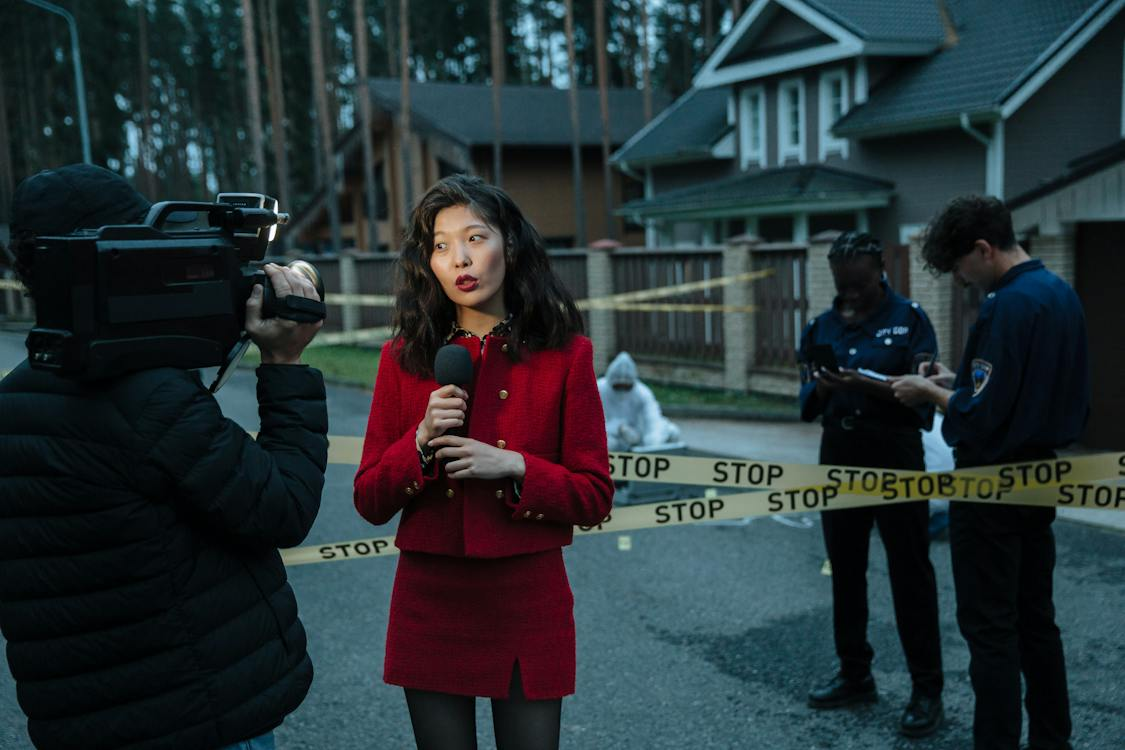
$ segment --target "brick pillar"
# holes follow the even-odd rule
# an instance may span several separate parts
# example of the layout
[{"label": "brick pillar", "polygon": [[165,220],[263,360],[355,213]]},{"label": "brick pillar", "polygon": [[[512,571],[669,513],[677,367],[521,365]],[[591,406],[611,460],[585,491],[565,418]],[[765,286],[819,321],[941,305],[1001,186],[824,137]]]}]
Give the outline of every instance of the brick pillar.
[{"label": "brick pillar", "polygon": [[[724,388],[743,392],[749,390],[749,370],[753,363],[756,341],[753,313],[727,312],[723,314],[724,356]],[[743,274],[752,270],[752,251],[761,241],[753,235],[739,235],[728,240],[723,252],[723,275],[728,277]],[[742,306],[754,304],[754,281],[744,281],[723,286],[723,300],[725,305]]]},{"label": "brick pillar", "polygon": [[1075,277],[1075,237],[1073,224],[1061,224],[1059,234],[1034,237],[1031,243],[1031,253],[1033,257],[1041,259],[1047,268],[1058,275],[1070,285],[1074,287]]},{"label": "brick pillar", "polygon": [[[589,314],[590,328],[589,333],[594,349],[594,367],[596,375],[601,376],[617,352],[617,344],[615,311],[607,309],[590,309]],[[610,243],[603,243],[598,246],[588,248],[586,267],[588,297],[593,300],[613,295],[612,254],[615,246]]]},{"label": "brick pillar", "polygon": [[938,345],[940,360],[948,366],[959,359],[961,352],[953,350],[953,307],[954,291],[950,273],[936,277],[924,267],[921,236],[915,235],[909,239],[909,257],[911,288],[911,298],[923,308],[934,327]]},{"label": "brick pillar", "polygon": [[[359,294],[359,284],[354,253],[340,253],[339,263],[340,293],[345,294]],[[351,302],[342,306],[342,325],[344,331],[358,330],[361,326],[361,319],[360,306]]]},{"label": "brick pillar", "polygon": [[806,287],[809,304],[808,313],[809,322],[830,307],[836,295],[835,286],[827,257],[830,247],[841,232],[829,229],[810,238],[806,262]]}]

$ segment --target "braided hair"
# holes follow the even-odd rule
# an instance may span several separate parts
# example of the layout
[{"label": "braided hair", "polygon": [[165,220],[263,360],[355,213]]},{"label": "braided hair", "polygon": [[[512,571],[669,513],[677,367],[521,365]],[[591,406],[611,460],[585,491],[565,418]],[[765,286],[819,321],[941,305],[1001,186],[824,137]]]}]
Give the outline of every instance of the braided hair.
[{"label": "braided hair", "polygon": [[827,256],[830,262],[850,261],[863,256],[873,257],[879,267],[883,267],[883,251],[881,242],[870,234],[853,230],[842,233],[833,243]]}]

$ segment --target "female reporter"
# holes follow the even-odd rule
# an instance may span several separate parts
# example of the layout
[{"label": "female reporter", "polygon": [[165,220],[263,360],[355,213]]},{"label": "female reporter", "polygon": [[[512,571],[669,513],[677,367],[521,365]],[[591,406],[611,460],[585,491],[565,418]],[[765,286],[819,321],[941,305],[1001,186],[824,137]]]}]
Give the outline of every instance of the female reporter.
[{"label": "female reporter", "polygon": [[[404,688],[418,748],[475,748],[474,696],[491,697],[498,748],[557,748],[563,695],[574,693],[575,643],[572,598],[560,549],[571,542],[573,525],[597,525],[609,513],[612,497],[603,415],[592,366],[592,348],[573,300],[550,267],[540,237],[506,193],[473,177],[456,175],[434,184],[413,212],[398,265],[394,338],[383,347],[354,498],[358,512],[376,526],[403,512],[395,541],[401,552],[392,596],[383,680]],[[472,363],[472,387],[439,386],[434,377],[435,352],[447,342],[466,349]]]},{"label": "female reporter", "polygon": [[[904,407],[895,400],[890,382],[876,378],[916,373],[918,362],[931,361],[936,351],[936,334],[920,306],[896,294],[885,281],[881,243],[866,233],[844,232],[834,242],[827,256],[838,295],[831,308],[814,319],[803,333],[798,358],[802,365],[801,416],[806,422],[822,416],[821,464],[862,467],[925,470],[920,429],[930,425],[933,409]],[[867,561],[872,526],[877,526],[887,557],[897,627],[913,686],[898,729],[906,736],[921,737],[938,730],[943,717],[941,694],[943,686],[936,581],[928,553],[928,508],[924,502],[834,510],[822,512],[823,536],[832,571],[834,641],[840,664],[835,676],[810,691],[807,701],[812,708],[826,709],[878,700],[871,668],[874,652],[867,639]]]}]

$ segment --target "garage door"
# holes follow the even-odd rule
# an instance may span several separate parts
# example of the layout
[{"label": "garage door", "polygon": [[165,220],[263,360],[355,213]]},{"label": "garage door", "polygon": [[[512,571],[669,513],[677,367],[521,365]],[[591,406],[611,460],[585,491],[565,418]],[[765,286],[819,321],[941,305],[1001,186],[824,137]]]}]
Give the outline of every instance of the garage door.
[{"label": "garage door", "polygon": [[1125,310],[1121,298],[1125,275],[1125,222],[1080,223],[1077,230],[1076,289],[1084,305],[1089,336],[1092,380],[1092,402],[1090,419],[1083,444],[1090,448],[1125,450],[1125,336],[1122,332],[1125,324]]}]

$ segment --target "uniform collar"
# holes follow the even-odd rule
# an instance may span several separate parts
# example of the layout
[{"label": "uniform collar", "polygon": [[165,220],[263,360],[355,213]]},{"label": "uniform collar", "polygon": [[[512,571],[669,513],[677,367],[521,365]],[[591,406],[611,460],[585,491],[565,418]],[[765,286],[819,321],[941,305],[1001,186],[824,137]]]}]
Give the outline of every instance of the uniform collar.
[{"label": "uniform collar", "polygon": [[1016,277],[1024,273],[1044,268],[1043,260],[1034,258],[1018,264],[1014,266],[1002,275],[998,281],[989,288],[988,292],[993,292],[1008,284]]}]

